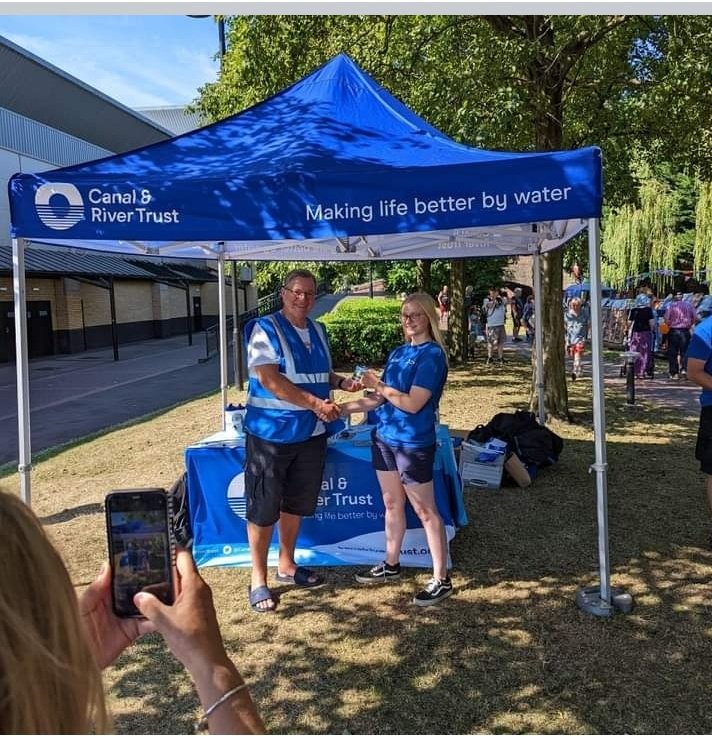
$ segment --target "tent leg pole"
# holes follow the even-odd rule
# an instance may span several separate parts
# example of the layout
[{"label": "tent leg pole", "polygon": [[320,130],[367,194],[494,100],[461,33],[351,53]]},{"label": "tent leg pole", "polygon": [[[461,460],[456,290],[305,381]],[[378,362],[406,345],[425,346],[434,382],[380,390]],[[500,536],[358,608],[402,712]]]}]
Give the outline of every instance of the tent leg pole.
[{"label": "tent leg pole", "polygon": [[589,468],[595,473],[596,481],[599,570],[600,585],[578,589],[575,602],[580,609],[593,615],[607,617],[612,616],[616,610],[627,613],[633,609],[632,597],[620,590],[612,590],[610,583],[610,571],[607,502],[607,468],[605,434],[605,401],[603,384],[602,331],[599,226],[598,219],[590,219],[588,225],[592,358],[593,414],[595,445],[595,463]]},{"label": "tent leg pole", "polygon": [[15,324],[17,392],[18,402],[18,470],[20,477],[20,488],[21,498],[26,505],[31,506],[31,447],[30,424],[29,379],[25,270],[24,252],[26,244],[25,240],[14,238],[12,242],[13,266],[13,281]]},{"label": "tent leg pole", "polygon": [[228,403],[228,375],[227,362],[228,358],[227,339],[226,306],[225,263],[223,248],[225,243],[218,243],[218,268],[219,274],[218,287],[219,309],[219,336],[220,370],[221,410],[222,429],[225,430],[225,416],[224,411]]},{"label": "tent leg pole", "polygon": [[536,384],[538,403],[538,419],[540,424],[544,425],[546,421],[544,375],[543,343],[542,312],[541,278],[540,255],[538,249],[533,258],[533,277],[535,304],[535,339],[536,361]]},{"label": "tent leg pole", "polygon": [[233,350],[234,372],[234,385],[236,390],[241,391],[242,387],[241,370],[240,336],[239,319],[238,285],[238,275],[237,262],[233,260],[231,273],[232,279],[232,296],[233,318]]}]

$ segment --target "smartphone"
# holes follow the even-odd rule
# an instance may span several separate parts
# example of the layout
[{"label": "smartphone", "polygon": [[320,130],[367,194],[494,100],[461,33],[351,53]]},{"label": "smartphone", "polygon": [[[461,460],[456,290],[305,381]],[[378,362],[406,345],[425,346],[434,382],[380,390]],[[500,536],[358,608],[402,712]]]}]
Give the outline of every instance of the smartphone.
[{"label": "smartphone", "polygon": [[175,550],[170,528],[171,516],[167,494],[163,489],[112,490],[105,498],[105,506],[109,556],[111,567],[111,589],[113,609],[118,617],[137,617],[142,615],[133,604],[133,596],[139,592],[150,592],[165,604],[173,604],[175,597],[175,586],[173,568]]}]

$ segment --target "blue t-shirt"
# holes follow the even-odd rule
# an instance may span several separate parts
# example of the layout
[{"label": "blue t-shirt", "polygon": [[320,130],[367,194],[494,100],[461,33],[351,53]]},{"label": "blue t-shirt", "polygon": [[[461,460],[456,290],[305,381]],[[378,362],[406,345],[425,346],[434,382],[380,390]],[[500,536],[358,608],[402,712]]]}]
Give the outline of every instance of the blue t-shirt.
[{"label": "blue t-shirt", "polygon": [[[705,319],[696,326],[689,345],[687,353],[687,358],[689,358],[705,361],[704,370],[706,373],[712,375],[712,316]],[[703,389],[700,396],[700,403],[703,407],[712,405],[712,390]]]},{"label": "blue t-shirt", "polygon": [[382,377],[384,384],[405,393],[409,393],[412,385],[431,390],[431,397],[417,413],[405,412],[387,401],[374,411],[377,421],[376,432],[379,438],[390,445],[417,448],[428,446],[435,443],[436,412],[447,376],[448,369],[444,351],[437,343],[430,341],[417,345],[403,344],[389,354]]}]

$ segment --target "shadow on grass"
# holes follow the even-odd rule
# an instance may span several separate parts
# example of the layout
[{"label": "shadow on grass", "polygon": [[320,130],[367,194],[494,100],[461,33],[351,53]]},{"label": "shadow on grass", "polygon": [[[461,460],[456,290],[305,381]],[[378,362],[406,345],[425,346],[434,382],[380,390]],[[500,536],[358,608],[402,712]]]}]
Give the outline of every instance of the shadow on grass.
[{"label": "shadow on grass", "polygon": [[[696,409],[683,412],[648,405],[626,410],[624,394],[617,388],[607,388],[608,518],[612,585],[630,591],[636,602],[634,613],[601,620],[580,612],[573,603],[577,588],[598,584],[598,540],[595,480],[587,471],[595,456],[588,429],[571,425],[560,461],[542,472],[529,489],[469,490],[465,493],[470,522],[452,542],[454,596],[438,606],[421,610],[412,604],[412,595],[422,586],[427,571],[406,570],[402,582],[374,587],[355,585],[355,568],[328,569],[329,585],[316,593],[290,588],[280,589],[280,609],[272,615],[253,615],[245,598],[249,570],[211,568],[202,571],[213,590],[226,645],[247,679],[270,732],[284,734],[468,734],[479,733],[598,734],[704,734],[712,727],[712,709],[709,704],[710,628],[712,621],[712,553],[705,550],[710,528],[701,479],[693,455]],[[197,699],[181,667],[169,657],[159,640],[149,639],[121,661],[111,695],[142,710],[116,713],[117,732],[188,733],[198,710]],[[475,388],[496,396],[500,410],[524,406],[522,373],[527,361],[521,367],[489,375],[473,367],[472,379],[454,378],[449,391],[462,395]],[[571,390],[573,408],[590,417],[590,379]]]},{"label": "shadow on grass", "polygon": [[[631,591],[637,603],[634,613],[607,620],[587,616],[573,605],[576,588],[598,583],[596,510],[593,483],[585,468],[591,454],[591,442],[567,440],[561,462],[543,471],[530,489],[467,490],[466,497],[471,524],[457,535],[452,547],[456,593],[439,606],[423,611],[410,603],[426,574],[410,569],[401,583],[375,587],[355,586],[352,567],[328,570],[330,585],[318,593],[282,588],[280,609],[271,616],[254,616],[243,598],[247,570],[204,570],[218,601],[226,601],[221,622],[229,651],[247,677],[272,734],[591,733],[702,734],[712,726],[709,691],[712,555],[702,550],[707,534],[701,485],[686,445],[610,445],[609,525],[613,585]],[[147,644],[139,656],[127,663],[113,693],[118,697],[132,697],[150,712],[117,715],[117,730],[134,733],[189,731],[197,706],[196,696],[184,687],[184,673],[157,644]],[[678,465],[668,470],[671,455]]]},{"label": "shadow on grass", "polygon": [[104,512],[104,507],[102,503],[90,503],[66,509],[49,516],[39,518],[43,525],[53,525],[70,521],[75,518]]}]

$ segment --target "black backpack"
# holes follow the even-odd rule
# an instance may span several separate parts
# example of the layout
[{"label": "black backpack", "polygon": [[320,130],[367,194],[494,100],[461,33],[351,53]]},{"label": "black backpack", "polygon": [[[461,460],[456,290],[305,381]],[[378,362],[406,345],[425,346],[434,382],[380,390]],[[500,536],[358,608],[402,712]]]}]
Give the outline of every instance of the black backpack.
[{"label": "black backpack", "polygon": [[523,410],[518,410],[514,413],[499,413],[493,417],[487,425],[479,425],[468,434],[468,439],[479,443],[483,443],[494,437],[504,441],[507,445],[508,452],[515,452],[524,464],[534,464],[538,466],[546,466],[556,462],[563,448],[563,441],[560,437],[544,426],[538,423],[534,414]]},{"label": "black backpack", "polygon": [[169,504],[172,509],[172,522],[173,536],[177,545],[187,548],[191,546],[193,538],[189,516],[187,490],[186,480],[188,475],[184,472],[173,484],[168,491],[168,496]]}]

